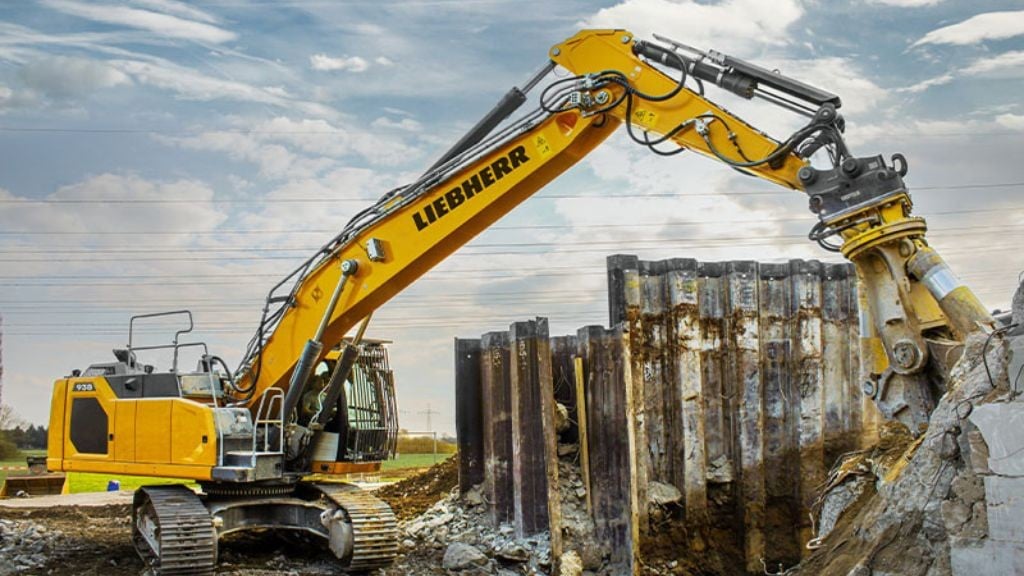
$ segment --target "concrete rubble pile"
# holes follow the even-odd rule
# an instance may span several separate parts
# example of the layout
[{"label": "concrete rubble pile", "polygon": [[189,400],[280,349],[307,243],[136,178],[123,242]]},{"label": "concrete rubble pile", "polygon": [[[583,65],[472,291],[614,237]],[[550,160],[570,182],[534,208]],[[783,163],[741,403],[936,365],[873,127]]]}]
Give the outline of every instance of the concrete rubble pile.
[{"label": "concrete rubble pile", "polygon": [[593,525],[585,510],[585,489],[576,464],[566,459],[561,462],[559,487],[562,517],[563,554],[553,563],[549,534],[545,532],[525,537],[517,537],[512,523],[502,523],[495,527],[489,517],[481,487],[477,486],[461,496],[454,490],[421,515],[401,523],[403,554],[386,574],[453,574],[463,576],[500,576],[552,574],[553,564],[558,564],[558,576],[593,576],[610,573],[602,570],[605,564],[602,552],[592,544]]},{"label": "concrete rubble pile", "polygon": [[[516,539],[512,526],[506,524],[495,529],[490,526],[482,506],[483,502],[469,493],[466,498],[460,500],[456,494],[451,494],[440,501],[423,514],[401,525],[403,552],[420,553],[428,549],[443,551],[442,568],[464,574],[537,574],[550,566],[550,550],[547,535],[538,535],[525,539]],[[407,561],[403,558],[396,567],[402,567]]]},{"label": "concrete rubble pile", "polygon": [[[831,486],[821,500],[818,538],[811,542],[815,552],[786,574],[896,575],[921,576],[1024,574],[1024,529],[1019,519],[1024,515],[1024,421],[1024,403],[1016,377],[1024,364],[1024,337],[998,333],[974,336],[966,343],[962,359],[951,375],[951,388],[933,412],[928,430],[918,440],[902,443],[907,448],[880,458],[856,454],[841,465],[845,472],[834,476]],[[1014,321],[1024,320],[1018,310]]]},{"label": "concrete rubble pile", "polygon": [[0,576],[18,574],[43,567],[48,560],[50,553],[60,545],[62,537],[61,532],[49,530],[45,526],[29,521],[0,520]]}]

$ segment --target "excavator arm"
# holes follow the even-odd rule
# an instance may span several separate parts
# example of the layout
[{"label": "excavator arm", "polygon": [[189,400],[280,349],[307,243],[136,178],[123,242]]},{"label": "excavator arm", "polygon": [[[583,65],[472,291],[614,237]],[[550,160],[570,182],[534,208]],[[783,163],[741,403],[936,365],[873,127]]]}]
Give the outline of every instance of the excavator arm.
[{"label": "excavator arm", "polygon": [[[515,89],[465,138],[416,182],[392,191],[358,215],[335,238],[271,291],[259,326],[232,386],[237,401],[254,407],[270,387],[285,390],[284,415],[290,419],[313,366],[333,344],[398,293],[593,150],[622,124],[634,140],[661,155],[689,149],[746,173],[807,194],[811,210],[820,218],[809,236],[827,249],[841,252],[856,265],[860,277],[865,388],[888,416],[915,425],[925,422],[947,361],[965,335],[991,320],[986,310],[925,242],[925,221],[910,216],[912,204],[903,181],[907,163],[897,156],[891,165],[880,156],[856,158],[845,147],[839,97],[734,58],[713,52],[703,53],[670,41],[647,43],[622,30],[586,30],[550,49],[550,64],[522,90]],[[712,84],[745,98],[760,97],[807,117],[807,124],[783,141],[774,140],[703,96],[704,84]],[[515,121],[502,123],[555,63],[571,73],[544,88],[538,107]],[[320,423],[292,421],[287,431],[289,455],[301,455]],[[336,397],[351,364],[342,358],[326,390],[328,400]],[[828,168],[812,167],[808,157],[822,150],[829,154]]]}]

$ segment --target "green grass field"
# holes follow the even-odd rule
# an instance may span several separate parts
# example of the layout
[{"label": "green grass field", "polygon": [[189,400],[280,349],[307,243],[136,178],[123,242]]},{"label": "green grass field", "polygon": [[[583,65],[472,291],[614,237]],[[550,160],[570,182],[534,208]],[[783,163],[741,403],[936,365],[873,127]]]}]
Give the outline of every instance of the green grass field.
[{"label": "green grass field", "polygon": [[[73,472],[68,474],[69,484],[69,492],[74,493],[107,491],[108,481],[116,479],[120,481],[120,489],[125,490],[133,490],[144,485],[164,484],[191,483],[191,481],[178,479],[132,476],[112,474],[100,474]],[[435,464],[434,454],[402,454],[397,458],[383,463],[382,471],[390,471],[429,467]],[[0,461],[0,466],[25,466],[25,455],[46,455],[44,450],[25,451],[22,456],[16,459]],[[453,454],[437,454],[436,462],[441,462],[451,457]],[[0,470],[0,481],[5,478],[6,472]]]},{"label": "green grass field", "polygon": [[435,461],[434,454],[403,454],[393,460],[383,462],[382,471],[398,470],[412,468],[423,468],[432,466],[436,463],[444,462],[454,454],[438,454]]}]

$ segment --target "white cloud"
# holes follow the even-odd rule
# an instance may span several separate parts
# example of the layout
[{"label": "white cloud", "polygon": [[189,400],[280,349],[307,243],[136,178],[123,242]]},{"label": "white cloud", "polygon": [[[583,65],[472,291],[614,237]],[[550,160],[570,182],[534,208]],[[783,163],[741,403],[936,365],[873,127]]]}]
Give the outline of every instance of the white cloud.
[{"label": "white cloud", "polygon": [[1024,115],[1008,113],[1006,114],[1002,114],[996,117],[995,120],[1000,126],[1016,130],[1024,130]]},{"label": "white cloud", "polygon": [[336,111],[326,105],[289,98],[283,94],[279,87],[262,88],[241,82],[212,77],[168,61],[153,58],[148,61],[117,59],[108,61],[109,65],[129,75],[138,82],[174,92],[181,98],[187,100],[209,101],[218,99],[261,103],[300,111],[306,114],[324,117],[333,117],[337,115]]},{"label": "white cloud", "polygon": [[[93,21],[145,30],[164,37],[202,42],[221,43],[233,40],[237,37],[235,33],[208,23],[184,18],[170,14],[128,7],[104,4],[85,3],[72,0],[42,0],[45,5],[58,11]],[[149,4],[162,4],[166,8],[179,3],[158,2]],[[181,13],[180,6],[177,11]]]},{"label": "white cloud", "polygon": [[250,162],[259,166],[259,175],[264,178],[274,179],[291,178],[312,178],[329,166],[331,160],[324,158],[310,158],[300,157],[281,144],[268,141],[266,137],[234,131],[208,131],[199,135],[180,138],[158,137],[158,140],[188,149],[223,153],[235,160]]},{"label": "white cloud", "polygon": [[394,61],[384,56],[379,56],[374,60],[378,65],[386,67],[394,65]]},{"label": "white cloud", "polygon": [[283,86],[267,86],[262,89],[272,95],[277,96],[281,98],[292,98],[292,94]]},{"label": "white cloud", "polygon": [[323,71],[336,71],[340,70],[358,73],[366,71],[370,66],[366,60],[358,56],[346,57],[331,57],[324,54],[315,54],[310,57],[310,65],[314,70]]},{"label": "white cloud", "polygon": [[915,47],[927,44],[938,44],[967,45],[979,43],[988,40],[997,40],[1010,38],[1024,34],[1024,11],[1004,11],[979,14],[959,23],[947,26],[928,32],[925,36],[913,43],[910,47]]},{"label": "white cloud", "polygon": [[906,93],[915,94],[923,92],[933,87],[947,84],[953,81],[957,77],[951,73],[947,73],[936,77],[927,79],[907,87],[899,88],[895,91],[902,93]]},{"label": "white cloud", "polygon": [[991,78],[1016,78],[1024,76],[1024,51],[1009,51],[994,56],[982,58],[965,68],[963,72],[968,75]]},{"label": "white cloud", "polygon": [[129,77],[119,70],[101,61],[84,58],[65,56],[49,56],[25,64],[19,71],[19,75],[27,87],[53,98],[67,98],[101,89],[130,83]]},{"label": "white cloud", "polygon": [[888,91],[875,83],[862,71],[855,60],[838,57],[824,57],[811,60],[786,60],[778,62],[772,67],[789,76],[839,95],[843,103],[842,112],[848,116],[874,110],[888,95]]},{"label": "white cloud", "polygon": [[956,72],[949,72],[936,77],[927,79],[910,86],[897,89],[897,92],[915,94],[923,92],[933,87],[948,84],[952,82],[961,76],[1000,79],[1024,77],[1024,51],[1009,51],[993,56],[988,56],[977,59],[972,63]]},{"label": "white cloud", "polygon": [[[11,230],[64,231],[94,231],[96,222],[124,222],[145,223],[145,227],[152,229],[212,229],[225,220],[227,216],[212,202],[214,191],[201,181],[187,179],[168,181],[151,181],[132,174],[104,173],[58,189],[44,199],[57,201],[128,200],[132,203],[81,203],[8,205],[0,213],[0,228]],[[189,202],[165,204],[146,204],[137,201],[182,199]],[[24,200],[6,191],[0,188],[0,198],[8,200]]]},{"label": "white cloud", "polygon": [[934,6],[943,2],[945,0],[868,0],[868,3],[907,8]]},{"label": "white cloud", "polygon": [[16,91],[5,85],[0,85],[0,115],[16,109],[31,108],[39,106],[41,102],[39,95],[31,91],[25,90],[20,90]]},{"label": "white cloud", "polygon": [[176,0],[131,0],[136,4],[142,5],[144,7],[168,14],[173,14],[193,20],[201,21],[213,24],[218,22],[218,19],[209,13],[187,4]]},{"label": "white cloud", "polygon": [[726,0],[719,4],[698,3],[694,0],[625,0],[614,6],[602,9],[581,24],[587,28],[627,28],[639,37],[649,37],[651,33],[657,33],[703,49],[718,49],[744,55],[766,45],[787,45],[793,38],[786,30],[804,14],[802,4],[796,0],[783,0],[771,2],[760,0]]},{"label": "white cloud", "polygon": [[411,132],[418,132],[422,131],[422,124],[414,119],[406,117],[396,121],[385,117],[379,117],[372,122],[371,126],[375,128],[401,130]]},{"label": "white cloud", "polygon": [[398,138],[374,133],[349,124],[333,123],[320,119],[293,119],[285,117],[277,117],[270,120],[257,122],[242,129],[205,131],[195,136],[181,137],[157,137],[162,142],[190,149],[221,152],[236,160],[251,162],[259,166],[261,176],[274,179],[313,179],[342,159],[356,157],[375,165],[394,165],[403,163],[416,156],[416,150]]}]

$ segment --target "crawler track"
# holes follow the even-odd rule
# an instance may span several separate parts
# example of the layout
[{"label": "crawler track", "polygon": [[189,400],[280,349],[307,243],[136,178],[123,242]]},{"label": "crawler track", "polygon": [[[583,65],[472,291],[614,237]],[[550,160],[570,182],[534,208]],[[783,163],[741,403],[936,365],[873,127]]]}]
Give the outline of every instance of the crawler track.
[{"label": "crawler track", "polygon": [[139,488],[135,493],[132,518],[132,539],[136,549],[145,564],[161,575],[213,575],[217,559],[217,535],[210,515],[200,498],[191,490],[183,486],[156,486]]},{"label": "crawler track", "polygon": [[354,547],[352,557],[345,569],[351,572],[361,572],[389,566],[393,563],[398,551],[398,530],[395,514],[387,503],[351,485],[319,483],[314,485],[326,498],[345,511],[350,521],[354,535]]}]

